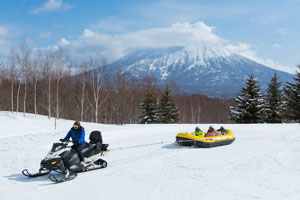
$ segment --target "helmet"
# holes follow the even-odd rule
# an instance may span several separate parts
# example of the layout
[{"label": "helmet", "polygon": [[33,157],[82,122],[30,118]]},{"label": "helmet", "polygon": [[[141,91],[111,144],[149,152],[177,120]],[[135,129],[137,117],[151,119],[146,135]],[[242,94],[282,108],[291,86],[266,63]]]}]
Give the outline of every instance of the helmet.
[{"label": "helmet", "polygon": [[213,126],[209,126],[208,132],[209,131],[213,131],[214,130]]},{"label": "helmet", "polygon": [[77,129],[80,127],[80,122],[79,121],[75,121],[73,125],[74,128]]},{"label": "helmet", "polygon": [[79,121],[75,121],[73,125],[75,125],[80,126],[80,122]]}]

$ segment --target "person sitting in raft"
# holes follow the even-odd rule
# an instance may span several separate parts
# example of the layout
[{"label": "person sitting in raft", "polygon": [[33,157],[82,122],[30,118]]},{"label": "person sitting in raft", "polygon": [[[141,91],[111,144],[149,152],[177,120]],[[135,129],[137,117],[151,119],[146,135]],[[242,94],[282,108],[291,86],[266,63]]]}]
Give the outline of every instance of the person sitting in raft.
[{"label": "person sitting in raft", "polygon": [[216,136],[217,134],[215,130],[211,125],[208,130],[206,135],[204,136],[207,137]]},{"label": "person sitting in raft", "polygon": [[227,133],[226,129],[222,126],[221,125],[220,129],[217,129],[217,135],[226,135]]},{"label": "person sitting in raft", "polygon": [[197,125],[194,132],[194,134],[197,136],[204,137],[204,133]]}]

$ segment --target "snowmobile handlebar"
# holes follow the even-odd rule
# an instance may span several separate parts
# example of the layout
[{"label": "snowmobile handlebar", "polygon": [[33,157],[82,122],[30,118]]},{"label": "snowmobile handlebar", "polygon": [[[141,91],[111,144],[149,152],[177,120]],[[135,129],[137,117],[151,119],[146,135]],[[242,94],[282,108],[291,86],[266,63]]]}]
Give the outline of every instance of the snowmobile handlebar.
[{"label": "snowmobile handlebar", "polygon": [[69,140],[59,139],[59,141],[63,143],[68,143],[73,141]]},{"label": "snowmobile handlebar", "polygon": [[62,139],[58,140],[63,143],[67,143],[66,144],[70,143],[70,142],[74,144],[78,144],[78,141],[66,140]]}]

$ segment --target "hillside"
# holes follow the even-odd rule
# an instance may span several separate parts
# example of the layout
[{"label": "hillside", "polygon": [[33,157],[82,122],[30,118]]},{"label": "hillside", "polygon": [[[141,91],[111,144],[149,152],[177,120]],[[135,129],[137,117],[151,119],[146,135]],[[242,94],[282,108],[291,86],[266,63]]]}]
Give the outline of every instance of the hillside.
[{"label": "hillside", "polygon": [[[72,125],[74,121],[58,120],[56,131],[54,127],[54,119],[49,119],[45,116],[37,116],[29,114],[25,117],[20,113],[0,112],[0,120],[2,125],[0,129],[0,155],[1,159],[0,182],[0,199],[11,200],[21,200],[38,199],[42,200],[63,199],[99,199],[119,200],[124,199],[137,200],[146,199],[150,200],[167,199],[177,200],[182,199],[205,199],[209,200],[222,199],[271,199],[299,199],[298,181],[300,177],[300,141],[299,124],[254,124],[246,125],[226,124],[225,127],[233,130],[236,136],[236,141],[230,145],[207,149],[183,147],[174,144],[176,134],[181,131],[192,132],[196,124],[125,125],[121,126],[89,123],[81,122],[87,132],[86,141],[91,130],[101,130],[104,142],[110,144],[110,152],[103,158],[109,163],[107,168],[80,174],[72,181],[59,184],[52,184],[47,177],[41,177],[34,179],[29,179],[21,174],[21,169],[28,168],[31,172],[39,169],[39,162],[51,148],[52,143],[63,137]],[[209,124],[198,125],[204,130],[208,129]],[[217,128],[222,124],[212,124]]]}]

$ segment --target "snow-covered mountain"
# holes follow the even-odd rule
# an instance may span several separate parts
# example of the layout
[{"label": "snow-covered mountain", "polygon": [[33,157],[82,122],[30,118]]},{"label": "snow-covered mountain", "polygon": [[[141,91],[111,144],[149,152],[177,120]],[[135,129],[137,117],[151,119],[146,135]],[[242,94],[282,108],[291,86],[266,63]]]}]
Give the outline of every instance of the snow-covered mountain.
[{"label": "snow-covered mountain", "polygon": [[161,85],[164,85],[166,81],[175,81],[180,91],[181,92],[190,94],[199,93],[216,97],[234,97],[239,93],[241,88],[245,85],[245,81],[250,73],[253,73],[260,84],[262,89],[266,89],[267,85],[270,81],[275,71],[282,82],[291,81],[291,74],[270,68],[240,55],[235,54],[225,49],[216,47],[202,45],[204,46],[184,47],[177,47],[153,49],[139,50],[131,53],[119,60],[109,65],[109,70],[114,71],[118,68],[125,72],[129,72],[133,75],[138,77],[151,74],[155,76]]}]

